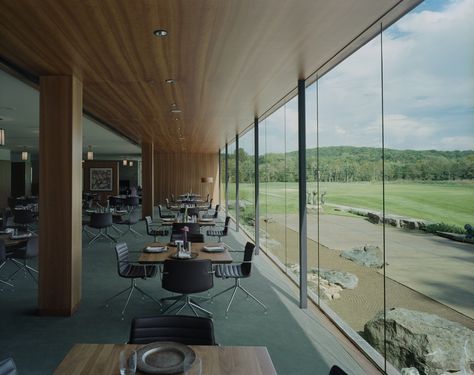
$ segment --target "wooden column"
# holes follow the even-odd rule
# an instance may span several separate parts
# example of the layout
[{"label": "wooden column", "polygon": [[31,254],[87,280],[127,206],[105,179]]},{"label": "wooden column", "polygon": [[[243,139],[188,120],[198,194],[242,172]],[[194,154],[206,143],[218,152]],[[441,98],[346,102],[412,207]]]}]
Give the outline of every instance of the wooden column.
[{"label": "wooden column", "polygon": [[153,219],[154,205],[154,147],[153,143],[148,142],[144,142],[142,145],[142,218],[145,218],[145,216],[151,216]]},{"label": "wooden column", "polygon": [[81,299],[82,245],[82,215],[81,210],[82,170],[82,83],[75,76],[45,76],[40,78],[40,144],[39,209],[40,213],[39,250],[39,314],[68,316],[72,315],[78,307]]}]

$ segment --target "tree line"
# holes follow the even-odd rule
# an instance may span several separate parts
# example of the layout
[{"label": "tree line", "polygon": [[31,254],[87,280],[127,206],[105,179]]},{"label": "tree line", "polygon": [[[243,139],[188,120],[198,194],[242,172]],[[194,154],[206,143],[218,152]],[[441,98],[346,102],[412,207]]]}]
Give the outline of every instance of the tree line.
[{"label": "tree line", "polygon": [[[340,146],[307,149],[306,153],[307,163],[307,178],[308,182],[317,181],[318,175],[321,182],[348,182],[381,181],[384,173],[386,180],[391,181],[399,180],[444,181],[463,180],[474,179],[474,151],[403,150],[385,149],[383,156],[380,148]],[[259,156],[259,163],[260,177],[262,181],[277,182],[298,182],[298,153],[294,151],[286,153],[271,153]],[[241,182],[252,183],[254,178],[254,157],[243,150],[239,149],[239,178]],[[229,158],[229,177],[231,182],[235,181],[235,155],[231,154]],[[386,160],[382,166],[382,159]]]}]

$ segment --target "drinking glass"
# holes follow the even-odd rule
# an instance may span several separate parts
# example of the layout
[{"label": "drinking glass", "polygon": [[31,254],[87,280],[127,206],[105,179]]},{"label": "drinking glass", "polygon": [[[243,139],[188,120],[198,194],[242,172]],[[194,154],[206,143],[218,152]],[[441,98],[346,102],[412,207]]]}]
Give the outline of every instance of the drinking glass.
[{"label": "drinking glass", "polygon": [[135,375],[136,371],[137,363],[137,352],[135,351],[130,352],[126,350],[122,350],[120,353],[120,374],[123,375]]},{"label": "drinking glass", "polygon": [[193,364],[189,369],[184,372],[184,375],[202,375],[202,363],[201,359],[197,354],[195,360]]}]

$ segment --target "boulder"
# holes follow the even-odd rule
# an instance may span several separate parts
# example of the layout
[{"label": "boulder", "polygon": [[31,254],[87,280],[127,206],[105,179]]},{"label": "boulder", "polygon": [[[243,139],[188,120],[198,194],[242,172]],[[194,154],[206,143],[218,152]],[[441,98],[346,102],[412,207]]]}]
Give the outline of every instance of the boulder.
[{"label": "boulder", "polygon": [[368,267],[381,268],[383,265],[383,256],[382,252],[379,247],[371,245],[366,245],[362,247],[357,247],[350,250],[346,250],[341,253],[340,256],[355,262],[361,265]]},{"label": "boulder", "polygon": [[[319,273],[320,278],[327,280],[330,283],[335,284],[340,286],[344,289],[355,289],[358,284],[358,277],[355,275],[348,272],[342,271],[321,269],[320,268]],[[312,268],[312,272],[317,274],[318,270],[317,268],[313,269]]]},{"label": "boulder", "polygon": [[[399,308],[388,310],[385,324],[386,332],[386,359],[398,368],[415,367],[423,375],[438,375],[447,372],[455,372],[460,371],[460,364],[474,361],[474,331],[459,324],[442,318],[436,315]],[[383,312],[379,312],[373,319],[365,324],[364,333],[367,340],[374,348],[383,354],[384,346],[384,319]],[[470,357],[467,360],[466,355]]]},{"label": "boulder", "polygon": [[370,212],[367,215],[370,222],[376,224],[382,223],[382,220],[379,214],[378,213]]},{"label": "boulder", "polygon": [[413,367],[409,367],[411,368],[402,368],[401,371],[401,375],[420,375],[417,369]]}]

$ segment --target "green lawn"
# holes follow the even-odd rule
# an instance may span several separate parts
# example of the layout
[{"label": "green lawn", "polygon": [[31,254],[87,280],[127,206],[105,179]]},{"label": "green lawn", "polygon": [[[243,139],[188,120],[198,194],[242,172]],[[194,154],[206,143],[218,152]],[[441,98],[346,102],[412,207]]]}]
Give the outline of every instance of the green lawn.
[{"label": "green lawn", "polygon": [[[429,183],[413,182],[400,182],[386,183],[385,187],[386,205],[386,213],[418,218],[434,222],[441,222],[463,226],[467,223],[474,224],[474,181],[462,181],[460,182],[433,182]],[[382,183],[320,183],[321,192],[326,192],[325,199],[327,203],[337,204],[382,211]],[[297,213],[298,207],[298,183],[281,183],[260,183],[261,195],[260,199],[261,205],[261,214],[270,213],[284,213],[286,208],[286,213]],[[253,202],[253,185],[247,184],[240,184],[240,199],[247,199]],[[315,184],[309,183],[307,189],[310,193],[317,188]]]}]

